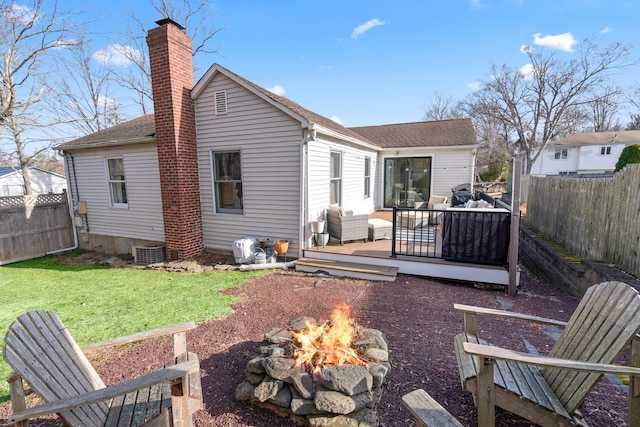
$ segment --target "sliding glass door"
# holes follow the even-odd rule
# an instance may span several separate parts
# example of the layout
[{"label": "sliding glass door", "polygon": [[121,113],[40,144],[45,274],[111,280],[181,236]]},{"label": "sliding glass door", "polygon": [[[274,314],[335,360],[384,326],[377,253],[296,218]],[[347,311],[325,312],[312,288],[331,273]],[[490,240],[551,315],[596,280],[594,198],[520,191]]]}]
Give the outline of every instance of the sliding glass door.
[{"label": "sliding glass door", "polygon": [[408,157],[404,158],[386,158],[384,164],[384,208],[392,208],[393,206],[417,208],[428,201],[430,194],[431,183],[432,161],[431,157]]}]

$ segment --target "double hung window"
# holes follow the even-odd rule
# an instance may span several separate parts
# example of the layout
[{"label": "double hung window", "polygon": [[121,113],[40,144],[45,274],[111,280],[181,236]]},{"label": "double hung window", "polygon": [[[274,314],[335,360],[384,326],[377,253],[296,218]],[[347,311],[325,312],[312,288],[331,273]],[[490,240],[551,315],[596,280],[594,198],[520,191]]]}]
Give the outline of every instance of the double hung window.
[{"label": "double hung window", "polygon": [[342,181],[342,152],[332,151],[330,155],[330,204],[336,204],[341,205]]},{"label": "double hung window", "polygon": [[214,173],[215,198],[216,204],[216,212],[221,213],[243,213],[243,192],[241,166],[241,155],[240,151],[232,151],[230,152],[218,152],[212,153]]},{"label": "double hung window", "polygon": [[119,157],[120,158],[109,158],[105,159],[106,163],[108,185],[110,201],[110,206],[116,208],[128,208],[128,203],[124,170],[124,165],[123,158]]}]

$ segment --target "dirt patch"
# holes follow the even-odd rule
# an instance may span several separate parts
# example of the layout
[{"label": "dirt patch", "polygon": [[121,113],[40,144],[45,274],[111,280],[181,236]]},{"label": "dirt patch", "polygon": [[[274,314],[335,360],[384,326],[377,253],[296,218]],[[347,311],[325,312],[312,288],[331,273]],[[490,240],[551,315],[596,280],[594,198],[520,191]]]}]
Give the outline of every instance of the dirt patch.
[{"label": "dirt patch", "polygon": [[[490,287],[432,280],[410,276],[400,276],[393,282],[369,282],[361,280],[326,279],[290,271],[276,271],[227,291],[239,297],[233,315],[200,325],[188,334],[188,348],[200,357],[205,408],[195,415],[195,426],[294,426],[293,422],[251,405],[234,401],[234,389],[244,378],[246,364],[265,332],[300,316],[326,319],[337,303],[346,302],[352,306],[352,314],[361,325],[381,330],[388,339],[392,368],[376,412],[380,417],[382,426],[411,426],[416,424],[401,402],[401,396],[419,387],[426,390],[465,425],[477,426],[477,415],[471,395],[461,389],[453,347],[453,337],[462,330],[462,315],[454,311],[453,304],[458,303],[505,309],[567,321],[577,304],[577,300],[538,280],[527,272],[523,272],[518,297],[511,297]],[[108,385],[140,375],[158,365],[171,354],[171,343],[168,338],[121,350],[94,362],[101,376]],[[553,345],[552,332],[542,326],[481,317],[480,332],[487,340],[521,351],[534,349],[544,355]],[[606,379],[601,381],[585,402],[581,410],[589,424],[595,426],[625,426],[627,417],[626,390]],[[529,422],[497,409],[496,426],[531,426]],[[5,419],[9,411],[9,404],[0,405],[0,419]]]}]

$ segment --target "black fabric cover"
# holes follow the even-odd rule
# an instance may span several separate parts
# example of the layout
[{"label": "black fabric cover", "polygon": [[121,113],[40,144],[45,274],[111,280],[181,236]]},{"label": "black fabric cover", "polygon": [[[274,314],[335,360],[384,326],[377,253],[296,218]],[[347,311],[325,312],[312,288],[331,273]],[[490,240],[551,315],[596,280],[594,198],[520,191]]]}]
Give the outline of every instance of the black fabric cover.
[{"label": "black fabric cover", "polygon": [[443,235],[442,258],[449,260],[494,265],[506,265],[507,261],[510,231],[510,212],[497,212],[490,209],[472,210],[459,209],[461,210],[446,210],[443,214]]}]

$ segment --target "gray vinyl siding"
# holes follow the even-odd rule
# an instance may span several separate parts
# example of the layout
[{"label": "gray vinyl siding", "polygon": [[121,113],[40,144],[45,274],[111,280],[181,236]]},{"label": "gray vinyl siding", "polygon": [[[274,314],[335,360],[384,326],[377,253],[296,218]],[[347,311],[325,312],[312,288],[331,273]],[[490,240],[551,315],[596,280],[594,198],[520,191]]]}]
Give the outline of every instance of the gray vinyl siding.
[{"label": "gray vinyl siding", "polygon": [[[73,194],[74,200],[85,201],[87,205],[87,223],[89,233],[164,242],[164,233],[157,153],[155,143],[122,147],[76,150],[72,151],[75,176],[74,182],[77,182],[77,194]],[[128,205],[128,209],[110,208],[105,166],[106,157],[123,157]]]},{"label": "gray vinyl siding", "polygon": [[[373,196],[376,192],[377,181],[374,174],[378,167],[377,152],[366,150],[345,144],[335,139],[319,137],[316,141],[309,141],[308,154],[309,221],[315,221],[320,214],[329,206],[330,199],[329,186],[330,170],[329,165],[331,151],[337,151],[342,153],[342,199],[341,206],[346,210],[350,210],[357,214],[370,213],[374,212],[374,201]],[[364,158],[368,156],[371,160],[371,197],[364,198]]]},{"label": "gray vinyl siding", "polygon": [[434,171],[434,176],[431,195],[446,196],[451,199],[452,193],[451,189],[460,184],[473,183],[474,157],[471,149],[462,149],[448,148],[445,150],[434,152],[432,163],[432,167]]},{"label": "gray vinyl siding", "polygon": [[[257,96],[221,74],[217,74],[196,100],[196,113],[199,171],[205,248],[230,251],[233,242],[243,237],[267,237],[272,240],[285,239],[290,241],[288,254],[298,257],[300,221],[302,205],[300,194],[300,170],[302,131],[300,123]],[[216,213],[215,208],[211,157],[211,153],[220,151],[241,151],[244,213],[240,214]],[[214,91],[227,90],[228,114],[214,115]]]}]

